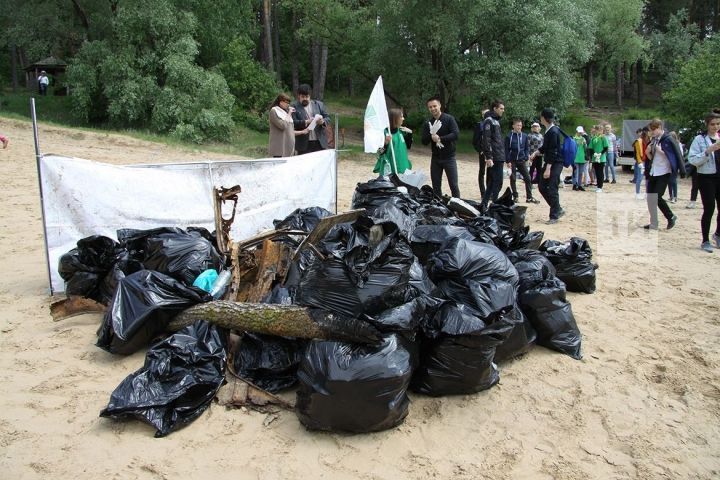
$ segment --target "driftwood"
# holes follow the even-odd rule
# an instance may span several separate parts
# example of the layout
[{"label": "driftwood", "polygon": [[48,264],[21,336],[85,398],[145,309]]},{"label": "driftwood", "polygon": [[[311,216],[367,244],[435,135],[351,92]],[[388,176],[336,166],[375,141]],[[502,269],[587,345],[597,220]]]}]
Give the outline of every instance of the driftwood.
[{"label": "driftwood", "polygon": [[105,305],[88,298],[73,295],[62,300],[55,302],[50,305],[50,312],[54,321],[57,321],[74,316],[89,313],[104,313],[106,309]]},{"label": "driftwood", "polygon": [[[275,281],[283,281],[290,266],[293,251],[286,244],[266,239],[262,244],[262,248],[254,250],[254,258],[251,263],[254,268],[241,278],[238,269],[239,279],[237,287],[233,290],[231,298],[241,302],[261,302],[270,292]],[[242,263],[237,256],[237,264]]]},{"label": "driftwood", "polygon": [[380,336],[379,332],[366,322],[357,319],[339,316],[326,311],[291,305],[278,305],[230,302],[221,300],[196,305],[187,309],[178,315],[168,326],[169,330],[176,331],[198,320],[204,320],[221,327],[242,332],[251,332],[279,336],[312,339],[319,339],[366,343],[378,343]]}]

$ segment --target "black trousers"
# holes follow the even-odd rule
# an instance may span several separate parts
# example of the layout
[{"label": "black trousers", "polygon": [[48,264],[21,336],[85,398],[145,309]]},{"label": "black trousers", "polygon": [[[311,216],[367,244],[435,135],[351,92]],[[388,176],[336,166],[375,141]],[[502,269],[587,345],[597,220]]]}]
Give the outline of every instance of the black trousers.
[{"label": "black trousers", "polygon": [[[716,203],[719,213],[720,211],[720,178],[719,174],[711,175],[698,174],[698,182],[701,199],[703,206],[703,213],[701,219],[701,229],[703,242],[709,241],[709,232],[712,219],[715,212]],[[715,233],[720,235],[720,214],[717,217],[717,223]]]},{"label": "black trousers", "polygon": [[486,184],[489,183],[489,176],[486,180],[486,167],[485,158],[483,154],[479,154],[479,162],[478,179],[478,183],[481,195],[481,198],[484,197],[486,190]]},{"label": "black trousers", "polygon": [[649,176],[647,180],[647,203],[650,216],[650,221],[651,225],[658,226],[658,218],[657,209],[659,208],[662,213],[667,220],[671,220],[673,213],[663,197],[672,175],[668,173],[660,176]]},{"label": "black trousers", "polygon": [[458,175],[456,159],[453,155],[450,159],[442,159],[432,158],[431,163],[430,170],[432,187],[436,195],[442,196],[442,178],[443,172],[445,172],[451,192],[452,197],[459,198],[460,196],[460,191],[458,181]]},{"label": "black trousers", "polygon": [[513,197],[517,199],[518,195],[516,184],[516,172],[519,171],[522,177],[525,184],[526,196],[527,200],[528,199],[532,198],[531,178],[525,161],[518,162],[511,162],[511,167],[510,186],[512,191]]},{"label": "black trousers", "polygon": [[593,163],[592,165],[595,173],[596,181],[597,188],[602,189],[604,182],[604,169],[605,163]]},{"label": "black trousers", "polygon": [[690,201],[695,202],[697,199],[698,192],[699,190],[698,175],[697,171],[693,168],[693,172],[691,175],[691,188]]},{"label": "black trousers", "polygon": [[[559,192],[558,191],[561,173],[564,167],[562,162],[555,162],[557,163],[547,164],[538,172],[539,183],[538,188],[542,196],[550,207],[549,219],[555,219],[559,218],[559,214],[562,209],[560,205]],[[548,167],[550,170],[550,177],[546,179],[543,173]]]},{"label": "black trousers", "polygon": [[531,182],[538,185],[539,181],[540,171],[542,167],[542,162],[543,156],[539,155],[532,161],[529,173],[531,178]]},{"label": "black trousers", "polygon": [[492,167],[487,170],[488,182],[486,191],[482,198],[482,204],[485,208],[489,205],[490,201],[495,202],[499,195],[502,188],[503,178],[503,162],[494,162]]}]

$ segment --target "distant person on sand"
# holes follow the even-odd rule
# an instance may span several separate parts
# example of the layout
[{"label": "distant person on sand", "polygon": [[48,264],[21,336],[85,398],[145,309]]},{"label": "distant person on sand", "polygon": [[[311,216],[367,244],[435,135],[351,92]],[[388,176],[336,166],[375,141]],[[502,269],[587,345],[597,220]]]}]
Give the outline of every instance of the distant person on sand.
[{"label": "distant person on sand", "polygon": [[9,143],[9,139],[6,137],[0,134],[0,142],[1,142],[3,146],[2,148],[5,149],[7,148]]},{"label": "distant person on sand", "polygon": [[296,110],[290,106],[291,99],[287,94],[281,93],[276,98],[272,104],[268,117],[269,119],[269,143],[268,152],[271,157],[288,157],[294,155],[295,151],[295,137],[299,135],[304,135],[308,133],[307,129],[303,130],[295,130],[292,115]]},{"label": "distant person on sand", "polygon": [[482,145],[486,164],[488,180],[488,186],[486,191],[482,198],[481,206],[483,211],[487,209],[490,202],[496,201],[502,189],[503,179],[503,170],[506,159],[505,150],[505,145],[501,131],[500,119],[502,118],[505,108],[504,102],[496,99],[491,105],[491,109],[485,113],[485,117],[483,124]]},{"label": "distant person on sand", "polygon": [[633,143],[634,157],[636,162],[633,168],[634,177],[631,182],[635,184],[636,199],[642,199],[645,197],[640,193],[643,175],[645,151],[645,138],[646,133],[641,129],[637,129],[636,134],[637,138]]},{"label": "distant person on sand", "polygon": [[[537,122],[533,122],[531,126],[531,131],[528,135],[529,154],[529,158],[532,158],[534,153],[539,149],[543,141],[543,137],[541,133],[541,125]],[[542,156],[536,156],[534,160],[530,162],[529,174],[531,178],[531,183],[536,184],[538,183],[538,172],[542,165]]]},{"label": "distant person on sand", "polygon": [[514,201],[517,202],[519,197],[516,184],[517,182],[516,175],[519,171],[525,184],[526,198],[526,203],[539,203],[539,201],[533,198],[532,191],[532,185],[527,166],[527,162],[529,157],[529,144],[528,135],[522,132],[523,121],[519,118],[514,118],[512,125],[512,129],[505,139],[505,143],[506,163],[509,163],[511,168],[510,179],[510,185]]},{"label": "distant person on sand", "polygon": [[388,112],[390,124],[390,130],[385,129],[385,144],[381,151],[373,171],[382,175],[388,175],[391,173],[403,173],[407,170],[413,168],[408,156],[408,150],[411,148],[413,139],[412,134],[412,130],[402,125],[405,119],[402,110],[398,108],[391,108]]},{"label": "distant person on sand", "polygon": [[[709,235],[711,222],[717,204],[718,213],[720,210],[720,113],[713,112],[705,116],[706,132],[695,137],[689,151],[689,162],[697,168],[698,183],[703,209],[701,220],[701,228],[702,238],[701,249],[712,254],[713,246],[710,242]],[[713,239],[715,248],[720,248],[720,212],[717,216],[717,223]]]},{"label": "distant person on sand", "polygon": [[550,108],[546,108],[541,112],[540,120],[545,128],[543,140],[543,145],[532,155],[537,156],[542,154],[544,158],[544,164],[539,173],[539,190],[542,196],[550,207],[548,224],[555,224],[565,213],[560,204],[559,191],[560,177],[564,168],[562,155],[560,151],[562,144],[561,136],[559,128],[554,124],[555,116],[554,110]]},{"label": "distant person on sand", "polygon": [[39,76],[38,79],[38,84],[39,94],[43,96],[47,95],[47,92],[49,84],[49,79],[46,72],[45,71],[41,71]]}]

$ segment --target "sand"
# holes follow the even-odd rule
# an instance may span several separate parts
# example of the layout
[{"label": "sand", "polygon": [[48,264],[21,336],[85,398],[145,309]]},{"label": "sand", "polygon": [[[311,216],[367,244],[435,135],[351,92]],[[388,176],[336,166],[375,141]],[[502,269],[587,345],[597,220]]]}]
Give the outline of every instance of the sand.
[{"label": "sand", "polygon": [[[275,418],[249,410],[229,409],[214,404],[193,424],[162,439],[153,438],[154,429],[137,421],[119,422],[97,417],[116,385],[143,364],[144,352],[125,357],[111,355],[94,346],[101,316],[88,314],[53,322],[48,309],[50,303],[31,124],[1,119],[0,132],[11,138],[9,149],[0,151],[1,200],[0,217],[0,387],[0,469],[2,478],[96,478],[377,479],[524,479],[717,478],[720,474],[720,356],[718,352],[720,249],[709,255],[698,248],[700,209],[686,210],[690,183],[681,181],[675,230],[646,233],[637,227],[648,222],[644,201],[634,199],[629,174],[623,173],[603,193],[560,191],[567,214],[557,225],[546,225],[548,205],[529,205],[527,221],[533,230],[543,230],[546,238],[564,240],[575,235],[589,239],[596,253],[598,288],[594,295],[568,294],[583,337],[584,360],[578,361],[539,346],[520,358],[501,365],[501,382],[491,390],[474,395],[434,398],[411,394],[410,414],[402,425],[389,431],[360,435],[308,432],[291,412],[282,412]],[[41,150],[115,164],[218,158],[228,155],[182,150],[126,137],[40,125]],[[355,183],[369,179],[374,159],[360,161],[339,160],[339,210],[349,208]],[[458,159],[463,195],[478,199],[475,159]],[[428,171],[428,154],[419,144],[412,157],[416,166]]]}]

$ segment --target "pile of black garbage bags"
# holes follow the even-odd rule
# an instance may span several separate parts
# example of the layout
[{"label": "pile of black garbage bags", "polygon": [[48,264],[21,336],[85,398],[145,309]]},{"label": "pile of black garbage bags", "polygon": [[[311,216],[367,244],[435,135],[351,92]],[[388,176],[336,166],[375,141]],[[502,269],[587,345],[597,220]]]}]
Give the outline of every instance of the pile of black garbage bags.
[{"label": "pile of black garbage bags", "polygon": [[[307,340],[245,333],[235,352],[228,352],[223,331],[202,321],[168,337],[162,335],[169,321],[186,307],[213,299],[191,282],[207,268],[223,269],[224,261],[214,249],[211,234],[201,229],[159,229],[151,231],[118,231],[118,243],[103,236],[84,239],[59,262],[68,293],[84,295],[109,305],[98,335],[98,346],[114,353],[126,354],[151,345],[144,367],[127,378],[113,393],[103,416],[140,418],[157,428],[156,436],[163,436],[200,415],[221,385],[228,357],[234,373],[271,392],[297,387],[296,413],[308,429],[367,433],[400,425],[408,413],[408,390],[432,396],[476,393],[493,387],[499,380],[498,364],[524,354],[536,344],[581,359],[581,336],[565,291],[594,292],[596,268],[588,242],[577,237],[565,242],[544,241],[542,232],[531,232],[525,224],[525,207],[514,204],[508,191],[483,214],[476,202],[454,199],[448,202],[435,196],[429,187],[417,189],[392,176],[357,185],[352,207],[367,211],[354,222],[335,225],[314,249],[303,249],[283,284],[276,284],[266,302],[299,305],[325,310],[347,320],[349,330],[361,323],[367,335],[354,341]],[[274,226],[310,231],[331,212],[316,207],[296,210]],[[288,236],[279,240],[297,247],[303,238]]]}]

